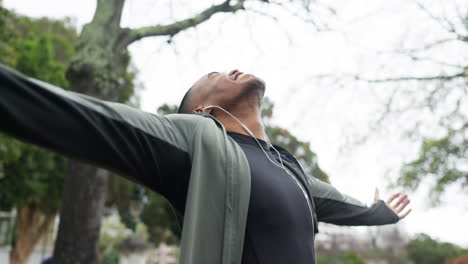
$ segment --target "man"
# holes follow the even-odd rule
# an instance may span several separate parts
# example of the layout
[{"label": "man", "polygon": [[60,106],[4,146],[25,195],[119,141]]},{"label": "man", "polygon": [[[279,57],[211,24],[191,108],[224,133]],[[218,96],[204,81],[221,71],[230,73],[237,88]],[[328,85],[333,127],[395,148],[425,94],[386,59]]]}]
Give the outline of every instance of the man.
[{"label": "man", "polygon": [[378,225],[394,223],[407,216],[410,210],[404,211],[409,202],[406,195],[395,194],[386,202],[380,200],[377,191],[374,203],[369,207],[305,173],[295,158],[285,150],[268,142],[261,119],[260,108],[265,89],[264,81],[253,75],[234,70],[227,73],[212,72],[200,78],[187,93],[181,103],[178,114],[159,116],[144,112],[121,104],[104,101],[80,94],[66,91],[27,77],[0,66],[0,130],[18,138],[50,149],[68,156],[109,169],[144,185],[165,196],[184,217],[182,234],[180,263],[209,264],[236,264],[315,263],[314,240],[318,221],[342,225]]}]

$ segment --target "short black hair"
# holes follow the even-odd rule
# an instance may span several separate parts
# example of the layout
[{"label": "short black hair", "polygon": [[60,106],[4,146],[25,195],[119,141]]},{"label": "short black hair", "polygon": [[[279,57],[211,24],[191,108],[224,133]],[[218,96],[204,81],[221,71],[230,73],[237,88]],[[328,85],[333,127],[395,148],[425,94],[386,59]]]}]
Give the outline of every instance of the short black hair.
[{"label": "short black hair", "polygon": [[177,113],[185,113],[190,109],[186,109],[189,101],[190,93],[190,92],[193,87],[193,86],[188,89],[188,90],[185,94],[182,100],[179,105]]}]

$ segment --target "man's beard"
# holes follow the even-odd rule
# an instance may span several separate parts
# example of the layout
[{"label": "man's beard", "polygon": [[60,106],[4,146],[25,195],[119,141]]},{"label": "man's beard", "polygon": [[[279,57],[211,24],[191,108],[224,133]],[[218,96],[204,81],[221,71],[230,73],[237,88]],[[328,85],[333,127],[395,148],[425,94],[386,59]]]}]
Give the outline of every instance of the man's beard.
[{"label": "man's beard", "polygon": [[248,107],[260,107],[266,88],[264,81],[255,77],[255,81],[251,81],[247,82],[243,88],[242,86],[242,92],[231,101],[226,107],[232,110],[239,110],[235,109],[240,105],[247,103]]},{"label": "man's beard", "polygon": [[248,95],[252,96],[252,94],[256,94],[256,96],[258,96],[260,100],[263,98],[266,88],[265,82],[262,79],[256,78],[255,77],[254,81],[249,82],[246,84],[245,93]]}]

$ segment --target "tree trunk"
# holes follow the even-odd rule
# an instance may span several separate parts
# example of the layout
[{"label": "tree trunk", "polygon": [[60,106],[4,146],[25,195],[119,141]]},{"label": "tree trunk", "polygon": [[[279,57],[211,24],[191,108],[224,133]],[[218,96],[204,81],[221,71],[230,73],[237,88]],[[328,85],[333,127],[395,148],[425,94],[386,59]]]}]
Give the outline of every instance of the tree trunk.
[{"label": "tree trunk", "polygon": [[[62,205],[60,216],[59,230],[55,244],[53,259],[53,263],[66,264],[93,264],[98,263],[98,245],[100,232],[101,220],[105,203],[108,182],[109,172],[105,170],[70,159],[65,177],[64,188],[62,196]],[[113,76],[123,76],[119,70],[97,67],[94,65],[84,63],[78,66],[72,64],[69,69],[67,77],[73,90],[99,98],[111,101],[116,101],[119,97],[119,90],[118,81],[112,79]],[[76,64],[84,62],[80,60]]]},{"label": "tree trunk", "polygon": [[44,214],[33,204],[27,204],[19,208],[18,207],[16,219],[16,233],[14,245],[10,253],[10,264],[24,264],[28,262],[29,257],[40,238],[49,230],[55,217],[55,214]]},{"label": "tree trunk", "polygon": [[[81,162],[70,160],[65,178],[59,228],[54,250],[53,263],[62,264],[93,264],[98,263],[98,246],[102,216],[105,202],[109,172]],[[120,61],[124,59],[125,47],[120,50],[115,48],[116,43],[121,33],[120,22],[121,13],[125,0],[98,0],[96,9],[92,22],[84,26],[77,44],[77,53],[67,70],[67,77],[71,90],[93,96],[102,99],[112,101],[118,101],[121,88],[121,80],[127,70]]]},{"label": "tree trunk", "polygon": [[69,165],[65,182],[63,197],[63,203],[57,238],[54,250],[53,263],[59,263],[63,264],[74,263],[98,263],[98,245],[102,215],[106,193],[108,176],[108,172],[104,170],[88,165],[77,162],[69,162]]}]

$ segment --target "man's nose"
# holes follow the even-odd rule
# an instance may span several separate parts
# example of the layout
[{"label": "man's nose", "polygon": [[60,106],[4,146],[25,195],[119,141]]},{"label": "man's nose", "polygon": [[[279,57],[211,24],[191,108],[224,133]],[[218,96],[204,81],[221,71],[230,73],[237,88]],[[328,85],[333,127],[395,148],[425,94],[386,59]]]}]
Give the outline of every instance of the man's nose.
[{"label": "man's nose", "polygon": [[238,69],[234,69],[232,70],[228,73],[228,77],[229,76],[233,74],[238,71],[240,71]]}]

